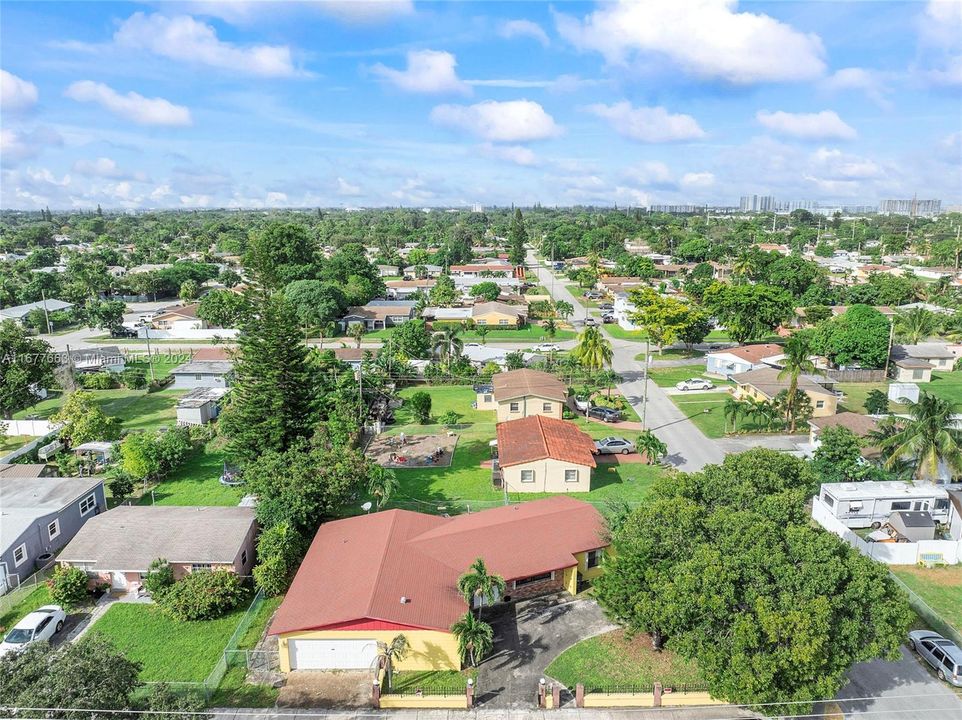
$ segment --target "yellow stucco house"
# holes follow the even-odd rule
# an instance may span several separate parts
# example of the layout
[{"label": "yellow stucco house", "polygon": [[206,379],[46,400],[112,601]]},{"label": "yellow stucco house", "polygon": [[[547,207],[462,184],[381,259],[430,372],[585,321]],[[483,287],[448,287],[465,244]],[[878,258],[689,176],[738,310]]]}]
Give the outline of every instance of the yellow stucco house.
[{"label": "yellow stucco house", "polygon": [[527,307],[520,305],[514,305],[497,301],[478,303],[473,306],[471,312],[471,317],[476,326],[511,328],[519,327],[527,323]]},{"label": "yellow stucco house", "polygon": [[394,666],[400,670],[461,669],[462,663],[451,627],[470,607],[457,590],[457,580],[475,559],[482,556],[490,571],[503,576],[508,586],[503,596],[485,602],[506,602],[556,590],[574,593],[601,573],[607,543],[603,518],[591,504],[560,496],[451,517],[443,517],[402,510],[389,510],[322,524],[268,632],[278,637],[281,670],[368,670],[377,667],[380,646],[402,633],[409,642],[410,652]]},{"label": "yellow stucco house", "polygon": [[592,472],[596,465],[594,455],[596,448],[594,440],[570,422],[541,415],[533,415],[528,417],[499,423],[497,427],[498,458],[494,479],[510,492],[566,493],[590,491]]},{"label": "yellow stucco house", "polygon": [[[771,401],[781,392],[788,389],[788,379],[778,379],[779,370],[774,368],[765,368],[732,375],[731,380],[736,383],[733,393],[736,399],[752,398],[759,401]],[[811,402],[812,410],[812,417],[822,417],[837,414],[838,395],[822,385],[810,376],[803,375],[798,378],[798,389],[805,393]]]},{"label": "yellow stucco house", "polygon": [[477,410],[496,410],[498,423],[536,415],[543,415],[561,420],[567,396],[565,386],[554,376],[548,373],[527,369],[521,369],[495,374],[492,379],[492,390],[477,393]]}]

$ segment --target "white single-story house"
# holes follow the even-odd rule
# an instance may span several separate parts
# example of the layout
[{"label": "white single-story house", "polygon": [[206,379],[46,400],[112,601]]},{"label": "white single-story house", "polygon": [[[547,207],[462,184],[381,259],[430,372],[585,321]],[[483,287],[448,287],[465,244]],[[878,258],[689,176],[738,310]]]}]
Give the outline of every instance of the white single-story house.
[{"label": "white single-story house", "polygon": [[226,360],[193,360],[170,370],[174,380],[171,389],[218,388],[227,388],[230,384],[230,380],[233,369],[233,362]]},{"label": "white single-story house", "polygon": [[771,360],[782,356],[784,351],[781,345],[769,343],[748,345],[712,351],[706,354],[706,373],[727,377],[738,374],[774,366]]}]

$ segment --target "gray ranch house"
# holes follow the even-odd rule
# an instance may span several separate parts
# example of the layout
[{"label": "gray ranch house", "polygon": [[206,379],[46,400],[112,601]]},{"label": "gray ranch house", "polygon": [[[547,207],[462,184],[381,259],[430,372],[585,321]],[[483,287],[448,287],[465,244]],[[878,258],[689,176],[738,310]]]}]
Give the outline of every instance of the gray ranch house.
[{"label": "gray ranch house", "polygon": [[225,360],[193,360],[175,368],[170,372],[174,379],[171,389],[218,388],[225,388],[230,386],[233,369],[233,362]]}]

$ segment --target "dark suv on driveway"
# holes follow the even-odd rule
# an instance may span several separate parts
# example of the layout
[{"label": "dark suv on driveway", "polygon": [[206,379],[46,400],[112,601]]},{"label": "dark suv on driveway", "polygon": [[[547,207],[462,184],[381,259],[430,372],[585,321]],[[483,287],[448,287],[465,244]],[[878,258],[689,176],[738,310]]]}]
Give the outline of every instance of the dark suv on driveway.
[{"label": "dark suv on driveway", "polygon": [[614,423],[620,421],[622,418],[622,414],[620,411],[610,408],[598,406],[592,406],[586,413],[587,417],[602,420],[603,422]]}]

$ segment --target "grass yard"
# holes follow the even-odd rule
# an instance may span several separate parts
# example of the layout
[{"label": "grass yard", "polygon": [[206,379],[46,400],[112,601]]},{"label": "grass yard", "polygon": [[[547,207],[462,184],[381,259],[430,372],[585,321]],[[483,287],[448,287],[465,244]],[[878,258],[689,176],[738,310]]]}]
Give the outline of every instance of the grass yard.
[{"label": "grass yard", "polygon": [[[230,666],[211,700],[211,707],[273,707],[276,702],[279,690],[269,685],[251,684],[246,682],[246,667],[242,664]],[[238,650],[252,649],[256,647],[268,623],[283,599],[283,596],[266,599],[256,613],[250,626],[238,644]]]},{"label": "grass yard", "polygon": [[0,615],[0,630],[4,631],[10,628],[26,615],[42,606],[52,602],[49,590],[46,584],[40,584],[34,589]]},{"label": "grass yard", "polygon": [[[962,371],[954,372],[933,372],[931,383],[919,383],[919,388],[923,391],[957,404],[962,405]],[[881,383],[840,383],[835,387],[846,395],[845,401],[841,404],[840,409],[866,414],[864,403],[869,392],[874,389],[880,390],[887,395],[889,382]],[[897,411],[898,405],[890,402],[890,411]]]},{"label": "grass yard", "polygon": [[126,367],[144,371],[146,377],[150,380],[150,367],[152,366],[155,379],[160,380],[170,375],[171,370],[190,361],[192,353],[188,351],[182,352],[155,352],[151,354],[149,363],[146,357],[128,361]]},{"label": "grass yard", "polygon": [[603,325],[605,330],[612,338],[616,339],[640,342],[644,342],[648,338],[647,333],[643,330],[627,330],[623,328],[617,323],[611,323]]},{"label": "grass yard", "polygon": [[140,677],[145,681],[202,682],[207,678],[248,607],[248,602],[242,602],[237,609],[215,620],[183,622],[171,618],[153,604],[131,603],[114,603],[90,630],[107,638],[130,659],[141,662],[143,666]]},{"label": "grass yard", "polygon": [[395,692],[406,691],[413,691],[419,688],[427,692],[441,690],[449,691],[453,694],[463,694],[466,689],[468,678],[476,678],[476,670],[471,669],[460,672],[452,670],[442,671],[399,671],[394,673],[392,681],[392,688]]},{"label": "grass yard", "polygon": [[705,365],[700,363],[674,367],[651,368],[649,372],[651,379],[660,387],[674,387],[678,382],[692,378],[707,378],[717,387],[723,387],[734,386],[731,381],[712,378],[708,378],[705,374]]},{"label": "grass yard", "polygon": [[598,308],[599,302],[582,297],[585,292],[591,289],[582,287],[575,283],[571,284],[566,284],[565,287],[578,301],[582,306],[590,308]]},{"label": "grass yard", "polygon": [[[501,329],[492,327],[484,338],[485,342],[500,341],[514,341],[521,342],[526,341],[539,342],[558,341],[574,339],[577,335],[573,330],[557,329],[553,337],[549,337],[540,323],[533,322],[522,329]],[[459,337],[467,342],[481,341],[482,337],[473,330],[467,330],[460,333]]]},{"label": "grass yard", "polygon": [[[91,390],[97,402],[106,414],[119,418],[125,430],[150,430],[174,424],[176,420],[176,404],[185,391],[165,390],[149,394],[143,390],[119,389],[110,390]],[[15,413],[16,420],[31,417],[47,419],[58,411],[66,397],[61,394],[55,394],[31,407]]]},{"label": "grass yard", "polygon": [[887,395],[888,383],[838,383],[835,389],[845,394],[845,400],[839,405],[839,412],[846,410],[852,412],[863,414],[867,413],[864,404],[866,398],[869,392],[874,389],[878,389]]},{"label": "grass yard", "polygon": [[927,568],[912,566],[891,566],[890,570],[912,590],[917,594],[948,623],[962,632],[962,566]]},{"label": "grass yard", "polygon": [[4,453],[15,450],[34,439],[34,436],[20,435],[11,436],[5,435],[0,435],[0,453]]},{"label": "grass yard", "polygon": [[566,650],[547,667],[546,674],[572,688],[579,682],[584,684],[587,691],[615,686],[648,686],[657,681],[666,686],[676,686],[682,684],[697,684],[701,682],[696,665],[668,650],[657,652],[652,648],[649,636],[640,634],[629,640],[620,629],[581,642]]},{"label": "grass yard", "polygon": [[[704,359],[704,353],[694,349],[690,350],[683,348],[669,348],[660,353],[653,347],[649,353],[652,357],[653,362],[660,360],[695,359]],[[645,359],[645,353],[641,352],[635,358],[636,361],[644,363]]]},{"label": "grass yard", "polygon": [[921,389],[954,403],[962,404],[962,371],[955,372],[934,372],[932,375],[932,382],[928,384],[919,385]]},{"label": "grass yard", "polygon": [[244,486],[232,487],[223,485],[219,482],[226,456],[223,439],[217,438],[192,454],[182,466],[140,499],[137,504],[146,505],[211,506],[236,506],[245,493]]},{"label": "grass yard", "polygon": [[[494,411],[479,411],[470,407],[476,396],[472,389],[466,386],[439,386],[433,387],[406,388],[399,393],[403,399],[420,390],[431,393],[433,419],[451,409],[463,415],[457,431],[460,436],[452,464],[447,467],[416,468],[395,470],[400,486],[388,505],[431,512],[441,507],[453,510],[471,505],[475,509],[504,503],[504,493],[493,486],[490,467],[482,467],[481,463],[491,459],[490,441],[496,437],[496,421]],[[637,503],[644,498],[652,481],[664,471],[659,467],[640,464],[620,465],[600,464],[593,475],[590,493],[573,493],[575,497],[591,501],[622,499]],[[445,428],[435,424],[422,426],[414,424],[408,406],[403,406],[395,412],[397,422],[388,430],[390,434],[422,435],[444,432]],[[629,438],[637,437],[637,431],[619,432],[617,425],[591,422],[579,417],[574,422],[595,439],[614,434],[627,434]],[[547,496],[545,494],[511,494],[511,501],[532,500]]]}]

